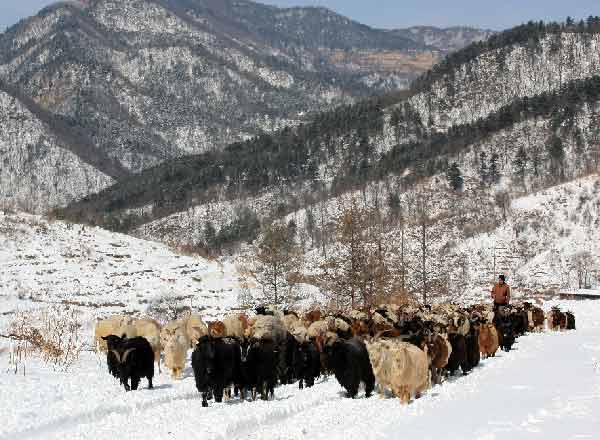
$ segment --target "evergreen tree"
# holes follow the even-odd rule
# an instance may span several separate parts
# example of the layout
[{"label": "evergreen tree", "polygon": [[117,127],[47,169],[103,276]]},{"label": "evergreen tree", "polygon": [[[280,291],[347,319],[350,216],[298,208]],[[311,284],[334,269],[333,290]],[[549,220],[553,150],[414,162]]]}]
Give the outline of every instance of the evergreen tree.
[{"label": "evergreen tree", "polygon": [[498,163],[499,157],[497,153],[493,153],[490,159],[489,171],[489,175],[488,177],[489,181],[491,184],[495,184],[499,182],[500,178]]},{"label": "evergreen tree", "polygon": [[205,224],[203,232],[204,240],[204,245],[208,251],[217,251],[217,235],[216,230],[212,222],[208,221]]},{"label": "evergreen tree", "polygon": [[520,146],[514,161],[515,173],[519,180],[524,183],[526,177],[527,167],[528,162],[529,158],[523,146]]},{"label": "evergreen tree", "polygon": [[391,219],[396,220],[400,214],[401,211],[400,206],[400,199],[397,193],[390,192],[388,195],[387,201],[387,205],[389,209]]},{"label": "evergreen tree", "polygon": [[489,175],[487,163],[487,157],[486,152],[482,151],[479,156],[480,165],[479,166],[479,172],[481,184],[483,185],[487,184],[489,177]]},{"label": "evergreen tree", "polygon": [[455,191],[462,191],[464,184],[464,180],[461,172],[456,161],[448,167],[446,174],[447,179],[451,188]]},{"label": "evergreen tree", "polygon": [[547,145],[547,150],[549,155],[552,175],[556,178],[561,178],[564,174],[564,169],[563,165],[565,154],[563,143],[560,137],[555,134]]}]

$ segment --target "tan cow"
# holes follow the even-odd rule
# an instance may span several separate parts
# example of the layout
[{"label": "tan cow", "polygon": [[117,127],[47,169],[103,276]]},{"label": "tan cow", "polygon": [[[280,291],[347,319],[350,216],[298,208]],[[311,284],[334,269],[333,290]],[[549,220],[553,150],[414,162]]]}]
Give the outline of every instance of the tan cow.
[{"label": "tan cow", "polygon": [[494,357],[499,347],[499,338],[498,333],[494,325],[490,323],[480,325],[479,342],[479,346],[480,352],[483,358]]},{"label": "tan cow", "polygon": [[94,345],[97,351],[102,352],[107,352],[107,347],[106,342],[102,338],[110,335],[123,336],[122,330],[124,329],[128,330],[133,321],[132,317],[125,315],[115,315],[103,320],[98,319],[95,326],[94,341]]},{"label": "tan cow", "polygon": [[132,325],[137,336],[144,337],[150,344],[154,353],[155,361],[158,365],[159,372],[161,372],[160,360],[161,358],[162,347],[160,335],[161,331],[161,327],[159,323],[153,319],[149,318],[144,318],[140,319],[134,320]]},{"label": "tan cow", "polygon": [[409,343],[396,340],[384,340],[375,340],[371,343],[366,343],[375,376],[379,385],[379,394],[383,397],[387,388],[404,403],[408,403],[413,395],[418,398],[430,387],[430,375],[428,365],[428,357],[425,351]]}]

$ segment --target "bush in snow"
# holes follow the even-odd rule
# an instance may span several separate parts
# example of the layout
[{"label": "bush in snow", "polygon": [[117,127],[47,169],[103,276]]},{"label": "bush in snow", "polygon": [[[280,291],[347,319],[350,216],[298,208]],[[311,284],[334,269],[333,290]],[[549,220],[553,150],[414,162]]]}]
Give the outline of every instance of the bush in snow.
[{"label": "bush in snow", "polygon": [[21,369],[25,375],[26,358],[31,355],[39,355],[44,362],[51,365],[56,369],[66,371],[77,361],[84,346],[84,342],[81,332],[80,312],[71,307],[54,306],[38,312],[18,312],[8,328],[8,334],[1,336],[13,340],[9,360],[9,364],[16,374]]}]

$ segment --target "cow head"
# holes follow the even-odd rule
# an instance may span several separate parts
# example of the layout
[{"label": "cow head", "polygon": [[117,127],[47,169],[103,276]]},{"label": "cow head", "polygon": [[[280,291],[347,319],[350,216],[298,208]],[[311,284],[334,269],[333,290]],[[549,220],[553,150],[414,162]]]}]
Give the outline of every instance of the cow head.
[{"label": "cow head", "polygon": [[124,340],[124,336],[109,335],[108,336],[104,336],[100,337],[105,341],[106,341],[108,351],[109,350],[115,350],[122,344]]},{"label": "cow head", "polygon": [[241,362],[245,363],[249,360],[252,350],[259,347],[260,343],[259,339],[253,338],[248,338],[243,341],[240,346],[241,350]]},{"label": "cow head", "polygon": [[126,348],[120,347],[117,349],[113,349],[109,351],[114,355],[114,356],[120,366],[125,365],[130,354],[134,352],[136,349],[135,347],[131,348]]}]

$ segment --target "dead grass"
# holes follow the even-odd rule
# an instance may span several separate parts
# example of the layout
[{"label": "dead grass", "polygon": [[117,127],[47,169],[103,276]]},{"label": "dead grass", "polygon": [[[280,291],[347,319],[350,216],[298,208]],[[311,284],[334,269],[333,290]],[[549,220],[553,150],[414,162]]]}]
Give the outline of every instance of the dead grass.
[{"label": "dead grass", "polygon": [[30,311],[18,312],[8,327],[8,334],[0,336],[13,341],[9,353],[9,370],[17,374],[21,372],[25,375],[27,360],[32,356],[39,356],[44,363],[53,366],[56,370],[66,371],[78,360],[84,344],[81,332],[80,312],[73,307],[56,305],[41,311]]}]

